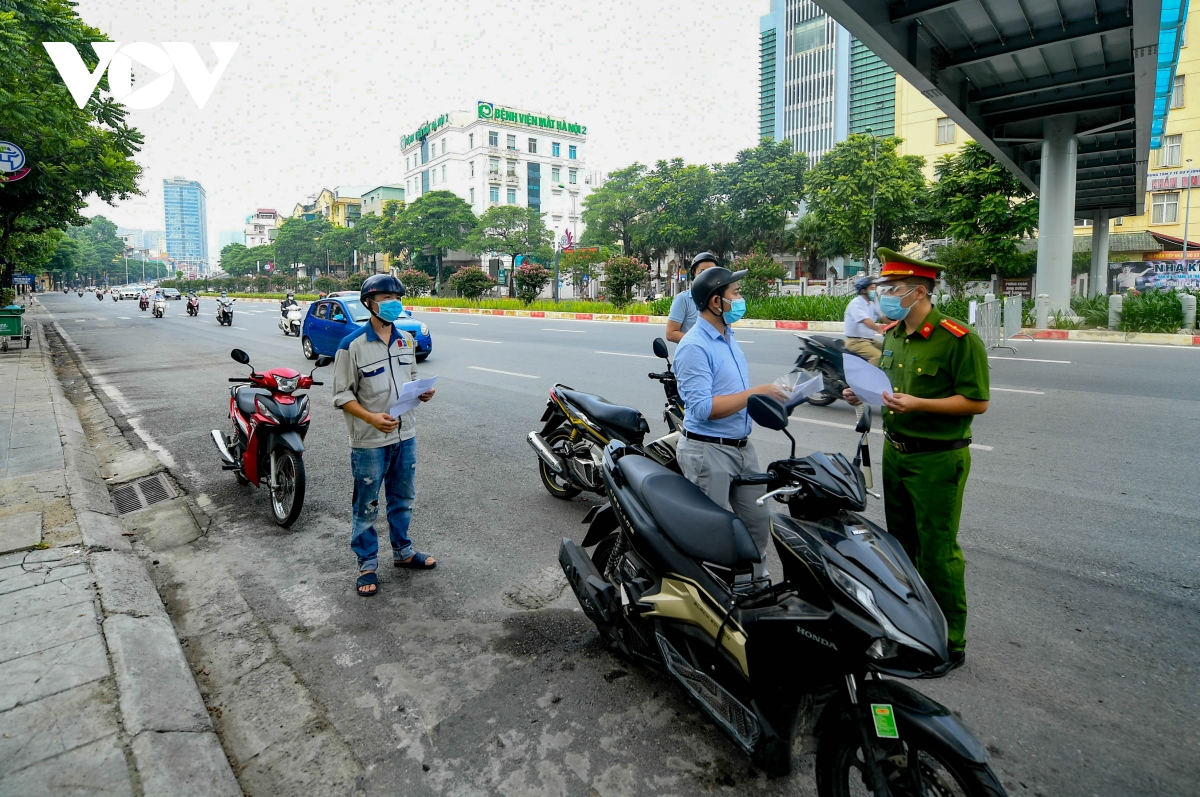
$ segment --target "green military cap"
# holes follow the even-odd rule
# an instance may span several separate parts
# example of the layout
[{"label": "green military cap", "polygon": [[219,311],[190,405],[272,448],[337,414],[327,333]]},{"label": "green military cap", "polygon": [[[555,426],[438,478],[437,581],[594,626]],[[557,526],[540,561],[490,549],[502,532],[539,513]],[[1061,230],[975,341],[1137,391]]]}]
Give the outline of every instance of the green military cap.
[{"label": "green military cap", "polygon": [[910,276],[922,277],[936,280],[945,267],[935,263],[920,260],[903,255],[885,247],[881,247],[876,251],[881,265],[881,281]]}]

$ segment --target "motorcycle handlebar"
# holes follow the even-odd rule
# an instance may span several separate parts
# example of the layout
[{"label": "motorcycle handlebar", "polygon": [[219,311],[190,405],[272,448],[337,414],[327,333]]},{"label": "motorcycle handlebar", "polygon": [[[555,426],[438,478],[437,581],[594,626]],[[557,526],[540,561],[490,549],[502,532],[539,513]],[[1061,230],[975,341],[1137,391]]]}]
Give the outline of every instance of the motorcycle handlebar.
[{"label": "motorcycle handlebar", "polygon": [[324,385],[324,383],[320,381],[313,381],[312,380],[311,385],[315,386],[319,386]]},{"label": "motorcycle handlebar", "polygon": [[228,381],[232,383],[249,383],[252,381],[250,378],[242,377],[240,378],[229,378]]},{"label": "motorcycle handlebar", "polygon": [[654,373],[652,372],[648,374],[648,378],[654,379],[659,381],[663,381],[674,378],[674,374],[669,372],[659,373]]},{"label": "motorcycle handlebar", "polygon": [[756,473],[754,474],[742,474],[734,476],[730,483],[735,486],[742,485],[768,485],[773,477],[770,473]]}]

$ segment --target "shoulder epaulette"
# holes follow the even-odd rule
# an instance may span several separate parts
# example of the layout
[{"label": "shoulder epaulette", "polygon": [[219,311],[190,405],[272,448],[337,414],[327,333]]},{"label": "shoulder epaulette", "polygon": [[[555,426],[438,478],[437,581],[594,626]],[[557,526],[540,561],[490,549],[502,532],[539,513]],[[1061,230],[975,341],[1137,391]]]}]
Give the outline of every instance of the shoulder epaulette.
[{"label": "shoulder epaulette", "polygon": [[890,331],[900,323],[900,321],[894,321],[880,328],[881,333],[885,334]]},{"label": "shoulder epaulette", "polygon": [[971,330],[948,318],[943,318],[940,322],[941,325],[957,337],[961,338],[970,333]]}]

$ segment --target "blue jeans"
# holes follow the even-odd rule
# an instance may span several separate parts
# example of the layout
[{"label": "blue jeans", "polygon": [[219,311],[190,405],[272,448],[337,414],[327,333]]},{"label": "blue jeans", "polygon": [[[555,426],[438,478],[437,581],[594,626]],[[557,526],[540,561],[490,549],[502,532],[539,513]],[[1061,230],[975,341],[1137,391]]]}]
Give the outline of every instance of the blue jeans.
[{"label": "blue jeans", "polygon": [[351,453],[352,469],[354,478],[351,547],[358,559],[360,572],[377,570],[378,548],[378,535],[374,525],[378,516],[380,487],[385,487],[387,502],[387,517],[394,560],[408,559],[415,552],[408,536],[415,494],[415,481],[417,461],[417,442],[415,437],[398,443],[376,448],[352,448]]}]

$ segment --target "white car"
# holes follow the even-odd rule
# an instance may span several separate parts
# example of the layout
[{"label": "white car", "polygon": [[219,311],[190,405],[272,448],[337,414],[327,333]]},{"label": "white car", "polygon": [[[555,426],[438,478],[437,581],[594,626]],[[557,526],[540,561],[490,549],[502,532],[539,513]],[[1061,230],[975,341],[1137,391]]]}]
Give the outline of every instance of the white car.
[{"label": "white car", "polygon": [[119,299],[137,299],[141,293],[141,289],[136,286],[124,286],[119,289]]}]

